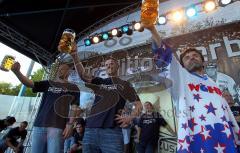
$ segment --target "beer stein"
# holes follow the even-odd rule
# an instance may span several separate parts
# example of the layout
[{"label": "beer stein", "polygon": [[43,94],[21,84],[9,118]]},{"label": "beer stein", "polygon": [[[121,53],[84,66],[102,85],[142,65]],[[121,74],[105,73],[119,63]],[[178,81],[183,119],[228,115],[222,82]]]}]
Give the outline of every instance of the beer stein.
[{"label": "beer stein", "polygon": [[66,29],[64,30],[59,43],[59,47],[58,48],[60,52],[65,53],[71,53],[72,49],[72,45],[75,39],[76,33],[75,34],[74,30],[70,29]]},{"label": "beer stein", "polygon": [[0,69],[7,72],[10,70],[11,70],[12,65],[15,63],[15,57],[14,57],[10,55],[7,55],[3,58]]},{"label": "beer stein", "polygon": [[159,2],[158,0],[144,0],[142,1],[141,12],[141,22],[146,25],[148,26],[156,24],[158,18]]}]

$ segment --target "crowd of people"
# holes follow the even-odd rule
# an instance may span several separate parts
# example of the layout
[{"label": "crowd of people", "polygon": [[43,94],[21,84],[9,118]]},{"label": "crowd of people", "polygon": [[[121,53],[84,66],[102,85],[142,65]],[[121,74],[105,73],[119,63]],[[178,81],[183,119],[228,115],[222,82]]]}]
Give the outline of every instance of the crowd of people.
[{"label": "crowd of people", "polygon": [[[180,55],[180,62],[174,57],[170,46],[162,40],[154,25],[150,26],[142,25],[151,32],[153,41],[152,43],[153,57],[156,67],[167,67],[166,77],[173,81],[170,91],[176,110],[178,123],[177,127],[177,131],[173,130],[159,112],[155,112],[151,102],[145,102],[143,106],[135,90],[129,82],[121,79],[118,75],[119,66],[117,60],[112,57],[106,59],[105,65],[108,78],[95,77],[87,73],[78,55],[76,42],[72,44],[72,51],[70,55],[73,61],[75,69],[81,79],[85,82],[85,86],[91,89],[96,96],[89,115],[84,120],[78,118],[81,111],[79,107],[80,99],[80,91],[77,85],[68,82],[68,77],[73,65],[62,63],[59,68],[55,80],[47,80],[34,82],[22,74],[20,70],[20,63],[16,62],[12,67],[12,71],[23,84],[31,88],[35,92],[42,92],[43,94],[40,107],[33,126],[32,139],[32,153],[73,153],[81,152],[86,153],[130,153],[130,130],[136,128],[136,149],[138,153],[151,153],[155,152],[158,146],[159,134],[160,127],[164,127],[177,137],[177,153],[190,152],[205,152],[210,153],[219,152],[234,153],[239,152],[240,141],[239,118],[240,111],[239,107],[232,106],[232,101],[227,91],[221,91],[215,82],[206,75],[204,69],[204,59],[202,54],[194,48],[188,49]],[[1,141],[1,148],[3,153],[8,146],[16,152],[21,153],[23,141],[26,137],[26,128],[28,123],[24,121],[17,127],[12,129],[5,135]],[[0,129],[2,130],[16,122],[13,118],[9,117],[0,122]],[[130,103],[134,106],[133,110],[129,111],[128,115],[124,115],[126,101]],[[18,138],[22,138],[20,142],[15,141]],[[64,45],[60,42],[59,46]]]},{"label": "crowd of people", "polygon": [[[10,148],[16,153],[23,153],[24,148],[23,144],[25,139],[26,139],[27,134],[27,130],[26,129],[28,125],[28,122],[26,121],[22,121],[19,126],[12,128],[6,133],[4,134],[0,140],[0,153],[4,153],[8,148]],[[8,116],[4,119],[0,120],[0,125],[1,129],[0,133],[3,130],[5,130],[13,125],[16,121],[15,117],[9,116]],[[19,138],[20,140],[20,141],[18,140]]]}]

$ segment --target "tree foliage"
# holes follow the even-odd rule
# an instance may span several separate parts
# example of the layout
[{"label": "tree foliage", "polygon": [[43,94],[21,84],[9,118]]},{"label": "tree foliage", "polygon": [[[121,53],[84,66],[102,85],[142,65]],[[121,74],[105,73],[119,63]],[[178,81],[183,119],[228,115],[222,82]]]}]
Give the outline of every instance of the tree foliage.
[{"label": "tree foliage", "polygon": [[[7,95],[12,95],[17,96],[21,88],[22,84],[16,85],[18,86],[14,86],[10,83],[2,82],[0,82],[0,94]],[[42,68],[40,69],[39,69],[32,74],[34,75],[31,75],[30,79],[34,81],[41,81],[43,77],[44,73],[44,69]],[[33,93],[31,88],[26,88],[26,90],[24,96],[31,97],[37,96],[36,95],[36,93]]]}]

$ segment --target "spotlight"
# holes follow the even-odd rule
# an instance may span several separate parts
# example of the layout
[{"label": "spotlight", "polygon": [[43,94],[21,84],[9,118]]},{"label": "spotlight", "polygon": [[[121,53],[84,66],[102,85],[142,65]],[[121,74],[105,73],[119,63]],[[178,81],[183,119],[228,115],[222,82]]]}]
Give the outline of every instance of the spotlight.
[{"label": "spotlight", "polygon": [[122,33],[119,29],[115,28],[111,30],[111,35],[114,36],[121,37],[122,35]]},{"label": "spotlight", "polygon": [[161,16],[158,18],[158,22],[161,26],[162,25],[166,24],[167,20],[165,16]]},{"label": "spotlight", "polygon": [[138,22],[137,21],[134,25],[134,29],[138,31],[141,27],[141,24]]},{"label": "spotlight", "polygon": [[218,0],[219,2],[220,7],[221,6],[225,6],[233,2],[233,0]]},{"label": "spotlight", "polygon": [[90,46],[91,44],[91,40],[89,39],[85,39],[84,42],[85,46]]},{"label": "spotlight", "polygon": [[132,35],[133,34],[133,30],[131,29],[129,29],[127,33],[127,35]]},{"label": "spotlight", "polygon": [[214,0],[209,0],[205,2],[204,5],[204,9],[206,12],[210,12],[214,10],[216,8],[216,4]]},{"label": "spotlight", "polygon": [[102,39],[104,40],[108,40],[109,38],[109,34],[106,32],[102,34]]},{"label": "spotlight", "polygon": [[137,31],[141,32],[145,30],[144,29],[139,22],[134,22],[133,25],[134,30]]},{"label": "spotlight", "polygon": [[130,29],[129,25],[125,25],[121,27],[121,30],[122,32],[127,34],[128,35],[132,35],[133,32],[132,29]]},{"label": "spotlight", "polygon": [[128,29],[129,31],[129,26],[127,25],[125,25],[121,27],[123,33],[127,33]]},{"label": "spotlight", "polygon": [[183,12],[179,10],[180,11],[176,11],[172,13],[172,19],[177,22],[181,21],[183,18]]},{"label": "spotlight", "polygon": [[113,35],[111,36],[116,36],[118,32],[118,30],[116,29],[112,29],[111,34]]},{"label": "spotlight", "polygon": [[93,37],[92,40],[93,43],[96,44],[100,42],[100,37],[96,35],[96,36]]},{"label": "spotlight", "polygon": [[186,14],[189,18],[190,17],[196,16],[197,12],[196,8],[194,7],[189,7],[188,9],[187,7]]}]

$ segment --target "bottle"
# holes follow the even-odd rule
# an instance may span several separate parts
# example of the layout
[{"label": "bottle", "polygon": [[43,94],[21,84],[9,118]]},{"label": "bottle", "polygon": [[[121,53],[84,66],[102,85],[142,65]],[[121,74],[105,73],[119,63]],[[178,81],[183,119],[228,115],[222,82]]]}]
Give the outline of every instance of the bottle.
[{"label": "bottle", "polygon": [[11,70],[12,65],[15,63],[15,57],[14,57],[10,55],[7,55],[3,58],[0,69],[7,72],[10,70]]},{"label": "bottle", "polygon": [[141,22],[146,25],[148,26],[151,25],[156,24],[158,16],[159,4],[159,0],[144,0],[142,1],[141,12]]},{"label": "bottle", "polygon": [[74,31],[75,30],[70,29],[66,29],[64,30],[59,43],[58,50],[61,52],[66,53],[70,53],[72,49],[72,43],[74,42],[76,34]]}]

